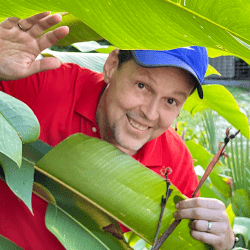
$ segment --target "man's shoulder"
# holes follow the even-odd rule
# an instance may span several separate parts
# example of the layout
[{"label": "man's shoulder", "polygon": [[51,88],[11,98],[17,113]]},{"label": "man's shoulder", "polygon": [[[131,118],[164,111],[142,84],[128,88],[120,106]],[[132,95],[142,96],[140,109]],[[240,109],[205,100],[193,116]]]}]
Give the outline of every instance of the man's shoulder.
[{"label": "man's shoulder", "polygon": [[176,158],[176,160],[178,159],[180,155],[184,156],[185,155],[190,155],[190,153],[186,145],[184,140],[181,137],[174,129],[170,127],[161,136],[161,143],[162,149],[163,151],[167,151],[169,155],[172,155],[172,158]]},{"label": "man's shoulder", "polygon": [[74,84],[78,82],[82,84],[83,86],[85,82],[92,83],[98,82],[103,79],[103,74],[86,68],[74,63],[62,63],[60,67],[56,69],[51,70],[41,73],[45,73],[44,77],[45,76],[47,80],[53,80],[61,84],[61,82],[67,82],[69,85],[72,81],[72,85],[74,82]]},{"label": "man's shoulder", "polygon": [[177,144],[176,143],[180,146],[181,145],[185,146],[185,142],[184,141],[178,133],[171,127],[169,127],[161,136],[164,142],[165,141],[169,143],[173,143]]},{"label": "man's shoulder", "polygon": [[50,71],[47,71],[53,74],[54,73],[72,72],[71,73],[73,72],[85,74],[91,73],[95,73],[99,74],[98,73],[91,70],[87,68],[83,67],[82,67],[79,65],[75,63],[62,63],[60,67],[56,69],[54,69]]}]

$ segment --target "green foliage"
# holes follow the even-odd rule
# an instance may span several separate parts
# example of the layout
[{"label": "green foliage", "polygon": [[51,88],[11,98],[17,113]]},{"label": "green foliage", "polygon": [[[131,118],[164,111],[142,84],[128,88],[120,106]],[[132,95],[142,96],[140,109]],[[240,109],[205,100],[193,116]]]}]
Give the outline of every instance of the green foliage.
[{"label": "green foliage", "polygon": [[237,129],[240,129],[242,134],[247,138],[250,139],[249,124],[246,115],[241,112],[236,101],[230,92],[226,90],[226,88],[220,85],[204,85],[203,88],[204,97],[203,100],[200,100],[197,94],[193,93],[188,99],[182,108],[188,111],[192,114],[194,114],[205,109],[210,108],[214,110],[223,117]]},{"label": "green foliage", "polygon": [[232,141],[230,147],[228,151],[229,156],[228,161],[228,166],[231,170],[231,175],[233,179],[233,184],[234,190],[240,189],[244,189],[249,197],[250,197],[250,161],[249,154],[250,156],[250,140],[246,140],[242,136],[236,140]]},{"label": "green foliage", "polygon": [[2,165],[3,165],[3,168],[5,176],[5,180],[9,187],[15,194],[18,197],[25,203],[32,213],[31,199],[34,177],[34,165],[25,159],[24,160],[23,158],[22,163],[20,168],[15,164],[11,161],[4,161]]},{"label": "green foliage", "polygon": [[[69,250],[72,249],[82,249],[83,246],[88,246],[88,249],[109,250],[114,249],[112,245],[106,244],[93,233],[85,226],[74,219],[71,215],[67,213],[63,210],[49,203],[49,205],[46,212],[46,216],[45,220],[46,226],[59,240],[65,248]],[[116,249],[126,249],[124,248],[120,248],[116,245]],[[132,249],[128,247],[127,249]]]},{"label": "green foliage", "polygon": [[[86,200],[77,192],[55,178],[50,178],[49,174],[36,167],[36,168],[34,193],[46,200],[48,202],[53,204],[60,209],[63,218],[65,218],[68,222],[76,225],[72,225],[72,227],[76,226],[82,233],[87,234],[85,237],[91,237],[95,240],[112,249],[130,249],[122,237],[122,232],[117,222],[97,207]],[[39,140],[31,144],[25,144],[24,146],[23,157],[27,159],[34,164],[42,158],[53,148]],[[61,224],[61,219],[55,220],[50,223],[50,217],[54,210],[53,206],[46,219],[46,223],[50,230],[57,235],[62,243],[68,245],[67,239],[65,239],[63,232],[64,228]],[[103,228],[110,225],[114,225],[117,231],[116,232],[122,239],[118,239],[109,232],[104,231]],[[78,244],[77,242],[73,244]],[[69,172],[70,168],[68,168]]]},{"label": "green foliage", "polygon": [[[54,148],[35,164],[41,171],[53,179],[61,182],[67,188],[69,188],[79,195],[111,216],[138,234],[139,236],[152,244],[158,221],[160,212],[160,204],[162,195],[166,192],[166,185],[162,178],[113,146],[99,139],[88,137],[82,134],[76,134],[69,137]],[[205,249],[203,244],[193,239],[186,231],[189,230],[187,220],[183,220],[178,227],[163,245],[162,250],[172,245],[182,246],[189,242],[189,249],[195,249],[198,247]],[[172,185],[173,190],[164,213],[160,235],[164,232],[173,220],[173,214],[175,210],[175,197],[185,197]],[[140,183],[137,182],[140,175]]]},{"label": "green foliage", "polygon": [[28,168],[29,162],[22,162],[22,143],[26,143],[34,141],[38,138],[40,131],[38,120],[31,109],[27,105],[11,96],[0,91],[0,98],[1,102],[0,107],[0,163],[4,169],[6,182],[10,188],[28,207],[32,212],[31,203],[31,195],[33,183],[34,168]]},{"label": "green foliage", "polygon": [[[83,38],[89,26],[96,33],[110,42],[116,47],[126,49],[170,49],[194,45],[209,47],[222,51],[230,52],[240,57],[249,58],[250,54],[247,47],[250,42],[250,38],[248,33],[244,27],[249,25],[248,12],[243,10],[248,9],[250,3],[246,0],[242,1],[229,0],[212,0],[208,3],[204,0],[198,2],[194,0],[178,2],[160,0],[156,3],[154,0],[144,1],[128,1],[118,2],[114,0],[105,1],[101,0],[94,1],[90,0],[84,1],[84,4],[76,0],[71,1],[70,3],[66,0],[60,0],[55,2],[47,0],[42,2],[37,0],[21,1],[14,0],[8,6],[4,3],[0,4],[1,10],[0,21],[9,16],[17,16],[20,18],[24,18],[35,13],[44,11],[49,9],[53,12],[68,12],[73,15],[70,19],[64,22],[75,22],[73,16],[82,21],[87,27],[77,28],[68,37],[68,45],[76,41],[75,36]],[[89,36],[87,40],[96,40],[96,37]],[[237,16],[236,21],[232,22],[234,16]],[[63,15],[64,19],[68,18],[68,15]],[[72,28],[77,25],[73,24]],[[244,26],[240,25],[244,22]]]}]

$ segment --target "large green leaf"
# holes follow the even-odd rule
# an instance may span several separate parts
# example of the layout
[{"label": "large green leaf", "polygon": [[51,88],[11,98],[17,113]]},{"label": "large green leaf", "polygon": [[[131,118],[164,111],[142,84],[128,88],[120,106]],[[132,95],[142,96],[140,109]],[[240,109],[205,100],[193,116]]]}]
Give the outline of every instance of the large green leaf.
[{"label": "large green leaf", "polygon": [[[35,181],[33,189],[33,192],[48,202],[52,203],[62,210],[66,214],[73,218],[71,221],[72,224],[79,223],[84,227],[83,231],[87,234],[86,237],[95,237],[92,239],[99,241],[109,249],[115,249],[126,250],[131,249],[122,237],[122,232],[117,222],[98,208],[90,203],[79,195],[71,190],[71,188],[66,188],[64,183],[58,182],[52,178],[48,178],[39,168],[35,173]],[[53,148],[39,140],[31,144],[25,144],[23,148],[23,158],[34,164]],[[57,232],[62,230],[60,220],[53,220],[53,229],[52,231],[65,246],[68,246],[71,239],[67,237],[65,239],[64,234],[60,234]],[[47,217],[47,225],[51,228],[50,220]],[[85,244],[86,248],[91,249],[88,245]],[[48,217],[50,216],[50,212],[48,212]],[[72,225],[73,228],[76,225]],[[107,230],[108,227],[111,230]]]},{"label": "large green leaf", "polygon": [[[43,157],[36,165],[39,171],[60,183],[64,183],[65,187],[76,193],[96,206],[137,233],[141,237],[152,244],[158,221],[160,210],[161,197],[166,191],[166,185],[162,178],[113,146],[104,141],[94,138],[88,137],[82,134],[76,134],[69,137],[54,148]],[[187,243],[190,250],[198,248],[205,249],[203,244],[193,239],[187,231],[189,231],[188,220],[183,220],[180,224],[163,245],[162,249],[167,249],[172,246],[184,248]],[[173,185],[174,191],[170,197],[164,215],[160,235],[164,232],[173,220],[173,215],[178,197],[185,198]],[[138,176],[141,180],[138,184]]]},{"label": "large green leaf", "polygon": [[48,229],[59,239],[66,249],[96,249],[105,250],[110,249],[97,237],[89,230],[64,211],[59,208],[51,204],[50,203],[47,209],[45,222]]},{"label": "large green leaf", "polygon": [[65,25],[69,27],[70,31],[70,34],[57,42],[57,45],[62,46],[69,45],[73,43],[86,41],[95,40],[99,40],[103,38],[93,30],[79,19],[75,17],[70,13],[66,12],[67,13],[60,13],[62,16],[62,22],[49,29],[49,31],[55,29],[56,27],[63,26]]},{"label": "large green leaf", "polygon": [[[249,58],[250,56],[249,50],[243,42],[250,44],[250,38],[247,27],[249,26],[248,10],[250,3],[246,0],[242,1],[228,0],[211,0],[208,5],[207,0],[202,0],[198,1],[194,0],[175,2],[167,0],[151,0],[145,1],[141,0],[135,1],[131,0],[125,1],[121,1],[111,0],[107,1],[101,0],[87,0],[83,2],[76,0],[59,0],[55,2],[48,0],[41,1],[35,0],[12,0],[11,4],[1,3],[1,18],[14,15],[23,18],[40,11],[48,10],[49,9],[54,12],[69,12],[87,25],[102,37],[108,40],[116,47],[126,49],[170,49],[193,45],[198,45],[232,52],[237,55]],[[236,19],[228,18],[232,16],[238,17]],[[78,30],[78,32],[84,32],[84,30]]]},{"label": "large green leaf", "polygon": [[0,159],[0,163],[3,167],[6,181],[11,190],[32,210],[31,205],[31,196],[33,181],[34,170],[33,166],[29,166],[28,162],[22,162],[22,143],[27,143],[38,139],[40,129],[38,121],[32,110],[25,104],[11,96],[4,93],[0,92]]},{"label": "large green leaf", "polygon": [[18,197],[25,203],[32,213],[31,201],[31,197],[33,185],[34,175],[34,165],[30,162],[24,159],[23,158],[21,166],[20,168],[12,161],[7,158],[6,158],[3,164],[2,163],[6,182],[9,187],[15,194]]},{"label": "large green leaf", "polygon": [[4,161],[11,161],[18,166],[22,165],[21,164],[22,146],[22,142],[16,131],[2,115],[0,112],[0,134],[1,138],[0,143],[0,163],[4,164]]},{"label": "large green leaf", "polygon": [[[36,117],[33,112],[27,105],[11,96],[5,93],[1,92],[0,93],[0,115],[5,119],[4,126],[8,127],[7,126],[7,123],[11,125],[20,138],[23,144],[24,143],[28,143],[37,140],[39,136],[40,130],[39,123]],[[14,132],[10,132],[11,135]],[[6,141],[6,146],[8,142]],[[16,154],[16,152],[13,153]]]},{"label": "large green leaf", "polygon": [[186,110],[193,114],[197,113],[197,112],[205,109],[210,108],[214,110],[223,117],[230,123],[238,130],[240,129],[242,135],[249,139],[250,138],[249,125],[246,115],[241,112],[238,106],[236,101],[232,95],[224,86],[218,85],[205,85],[203,87],[204,97],[201,101],[198,96],[196,92],[191,95],[187,100],[183,107]]}]

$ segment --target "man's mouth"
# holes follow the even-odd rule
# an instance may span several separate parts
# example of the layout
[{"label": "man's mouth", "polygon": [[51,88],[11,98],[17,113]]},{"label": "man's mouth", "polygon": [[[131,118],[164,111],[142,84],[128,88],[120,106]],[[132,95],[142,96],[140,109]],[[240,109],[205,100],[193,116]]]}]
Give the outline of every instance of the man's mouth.
[{"label": "man's mouth", "polygon": [[137,123],[137,122],[128,116],[127,115],[130,124],[135,128],[141,131],[146,131],[149,127],[148,126]]}]

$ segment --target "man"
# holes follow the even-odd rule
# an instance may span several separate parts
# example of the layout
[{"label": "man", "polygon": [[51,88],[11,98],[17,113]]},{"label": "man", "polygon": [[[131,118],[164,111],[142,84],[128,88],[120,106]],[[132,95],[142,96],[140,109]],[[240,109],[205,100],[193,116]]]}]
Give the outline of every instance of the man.
[{"label": "man", "polygon": [[[60,27],[43,35],[43,32],[61,21],[61,17],[57,15],[50,16],[48,11],[23,20],[11,17],[0,24],[0,90],[15,96],[29,105],[37,116],[41,126],[41,132],[40,139],[54,146],[68,136],[79,131],[107,141],[159,174],[169,165],[174,172],[170,175],[171,182],[190,198],[197,184],[197,178],[194,173],[191,156],[184,144],[170,126],[178,115],[188,96],[197,88],[199,96],[203,96],[201,85],[207,68],[207,56],[205,48],[196,47],[182,48],[170,51],[143,51],[121,52],[117,50],[111,52],[105,64],[102,75],[72,64],[61,64],[57,58],[46,58],[36,61],[34,60],[41,51],[53,45],[60,39],[67,35],[69,31],[67,27]],[[2,205],[0,209],[1,220],[0,234],[15,242],[26,249],[63,249],[57,239],[47,231],[43,222],[47,204],[34,194],[32,204],[35,216],[30,215],[27,210],[8,189],[5,183],[0,183]],[[193,219],[191,235],[196,239],[213,246],[215,250],[230,249],[234,244],[234,235],[229,223],[224,204],[218,200],[197,198],[180,201],[176,206],[177,210],[174,216],[178,219]]]}]

